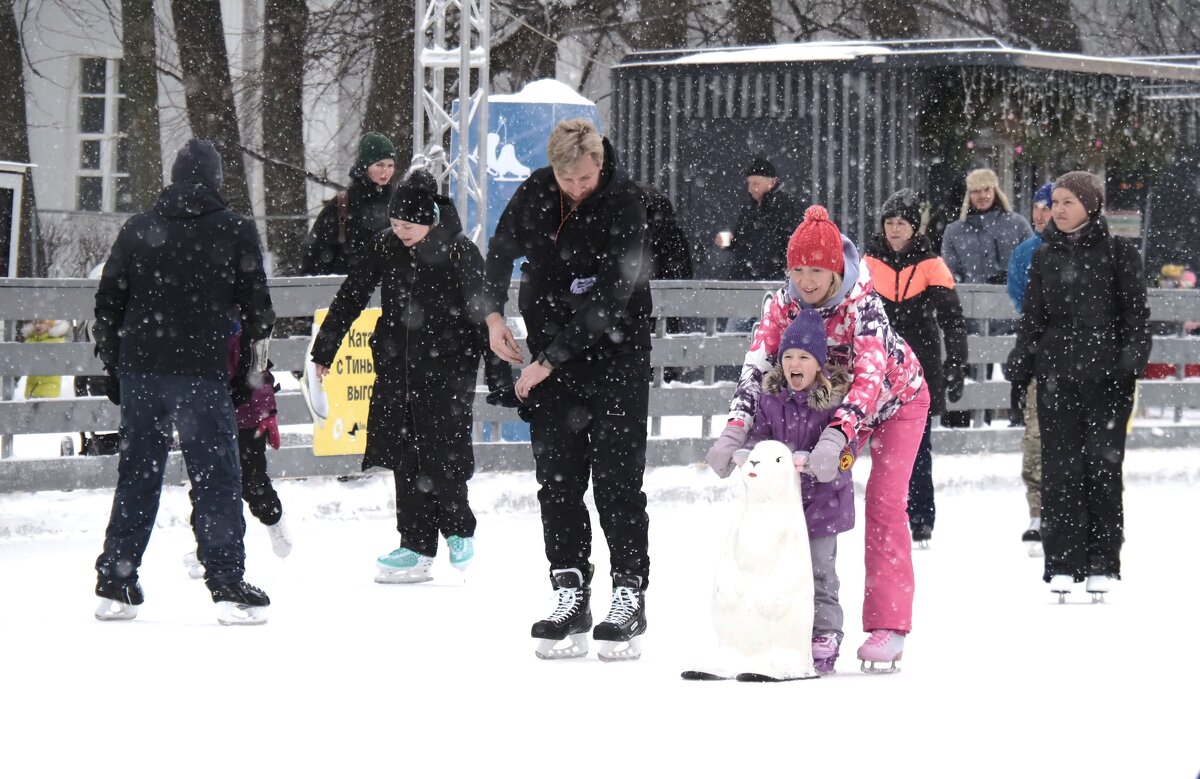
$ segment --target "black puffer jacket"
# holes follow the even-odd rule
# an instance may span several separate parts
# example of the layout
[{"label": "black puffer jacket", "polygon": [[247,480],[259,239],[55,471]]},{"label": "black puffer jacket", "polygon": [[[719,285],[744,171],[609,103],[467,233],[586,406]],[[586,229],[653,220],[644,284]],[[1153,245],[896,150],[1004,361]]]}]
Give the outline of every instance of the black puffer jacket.
[{"label": "black puffer jacket", "polygon": [[214,183],[188,179],[166,186],[153,209],[131,217],[122,227],[108,257],[97,289],[93,334],[99,359],[122,374],[165,374],[228,381],[228,341],[233,319],[240,318],[242,330],[252,341],[270,337],[275,317],[264,271],[258,234],[252,221],[228,211]]},{"label": "black puffer jacket", "polygon": [[553,366],[584,356],[598,356],[629,350],[649,350],[651,333],[650,257],[646,214],[639,187],[616,166],[613,149],[605,138],[605,155],[599,187],[573,210],[562,196],[550,167],[537,169],[518,189],[503,212],[489,247],[486,268],[486,293],[488,312],[502,313],[507,297],[513,261],[524,256],[518,305],[528,330],[527,345],[534,357],[543,352]]},{"label": "black puffer jacket", "polygon": [[[331,366],[343,338],[379,286],[382,312],[370,341],[376,379],[369,404],[367,446],[362,467],[396,468],[404,447],[414,444],[423,451],[422,459],[435,458],[440,468],[468,479],[473,466],[469,437],[461,434],[463,426],[470,427],[476,373],[486,341],[482,292],[483,260],[476,246],[461,234],[439,225],[414,247],[406,247],[390,230],[378,238],[371,250],[363,253],[334,298],[311,351],[315,363]],[[411,413],[414,429],[406,430],[405,417]]]},{"label": "black puffer jacket", "polygon": [[882,299],[889,321],[914,351],[923,368],[930,391],[930,414],[945,413],[945,375],[940,345],[944,339],[946,355],[944,364],[958,371],[965,367],[967,358],[967,327],[952,275],[942,258],[937,255],[924,235],[916,235],[903,252],[894,252],[883,235],[877,234],[868,241],[865,259],[870,269],[873,284]]},{"label": "black puffer jacket", "polygon": [[1073,237],[1062,233],[1052,221],[1043,233],[1044,243],[1034,254],[1024,300],[1017,342],[1008,362],[1008,380],[1024,384],[1036,377],[1052,383],[1058,378],[1075,381],[1103,381],[1131,379],[1142,373],[1148,361],[1151,347],[1144,266],[1136,248],[1125,239],[1111,235],[1103,215],[1096,216]]},{"label": "black puffer jacket", "polygon": [[750,201],[744,204],[739,214],[731,245],[734,258],[728,275],[729,280],[779,281],[783,279],[787,270],[786,254],[789,239],[802,220],[804,210],[794,197],[778,186],[764,195],[761,202]]},{"label": "black puffer jacket", "polygon": [[339,194],[325,203],[313,226],[300,272],[304,275],[343,275],[348,273],[359,257],[383,231],[389,228],[388,204],[395,187],[390,183],[385,186],[377,185],[367,177],[365,169],[355,166],[350,173],[351,183],[344,194],[346,201],[343,232],[342,210],[339,204]]}]

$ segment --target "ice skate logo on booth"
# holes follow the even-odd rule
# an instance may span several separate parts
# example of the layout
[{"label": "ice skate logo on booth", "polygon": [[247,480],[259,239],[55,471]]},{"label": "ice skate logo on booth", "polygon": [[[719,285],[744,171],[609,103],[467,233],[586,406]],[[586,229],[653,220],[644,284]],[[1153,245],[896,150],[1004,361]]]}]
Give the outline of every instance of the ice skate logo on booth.
[{"label": "ice skate logo on booth", "polygon": [[529,177],[532,169],[519,161],[516,155],[515,145],[507,142],[507,126],[505,117],[500,117],[497,129],[504,132],[505,140],[502,144],[500,132],[488,133],[487,140],[487,170],[489,177],[496,181],[523,181]]}]

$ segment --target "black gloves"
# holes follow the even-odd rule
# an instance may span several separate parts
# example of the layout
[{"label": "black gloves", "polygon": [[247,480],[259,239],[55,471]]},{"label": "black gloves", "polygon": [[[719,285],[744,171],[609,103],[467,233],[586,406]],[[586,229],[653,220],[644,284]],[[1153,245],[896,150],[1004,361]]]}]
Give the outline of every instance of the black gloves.
[{"label": "black gloves", "polygon": [[515,393],[515,386],[510,384],[506,387],[494,390],[489,393],[486,398],[486,402],[490,405],[508,408],[519,408],[521,404]]},{"label": "black gloves", "polygon": [[964,387],[964,378],[965,368],[957,363],[946,363],[944,367],[945,382],[945,386],[947,398],[951,403],[956,403],[962,398]]},{"label": "black gloves", "polygon": [[1004,374],[1011,384],[1027,387],[1033,378],[1033,373],[1029,356],[1025,354],[1021,354],[1015,349],[1010,353],[1004,365]]}]

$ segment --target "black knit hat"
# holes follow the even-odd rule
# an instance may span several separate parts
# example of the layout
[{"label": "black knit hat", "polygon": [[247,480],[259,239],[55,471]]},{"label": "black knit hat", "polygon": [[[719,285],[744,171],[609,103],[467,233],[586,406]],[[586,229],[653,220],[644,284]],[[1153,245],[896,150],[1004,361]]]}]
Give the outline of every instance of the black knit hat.
[{"label": "black knit hat", "polygon": [[776,169],[769,159],[763,158],[754,158],[744,173],[745,176],[760,176],[770,178],[779,178]]},{"label": "black knit hat", "polygon": [[389,206],[389,218],[432,227],[440,222],[440,211],[432,192],[406,185],[397,189],[391,199]]},{"label": "black knit hat", "polygon": [[192,138],[180,149],[172,166],[171,179],[173,183],[198,182],[219,190],[223,181],[223,167],[220,155],[211,141]]},{"label": "black knit hat", "polygon": [[880,225],[888,219],[897,216],[905,220],[912,226],[914,233],[919,232],[921,225],[921,198],[919,194],[910,188],[904,188],[890,195],[881,207]]},{"label": "black knit hat", "polygon": [[384,159],[396,159],[396,151],[391,141],[383,134],[376,132],[369,132],[363,135],[359,143],[356,165],[364,169],[377,162]]},{"label": "black knit hat", "polygon": [[433,193],[437,193],[439,189],[437,179],[425,169],[417,169],[410,172],[407,176],[403,185],[405,186],[423,190]]}]

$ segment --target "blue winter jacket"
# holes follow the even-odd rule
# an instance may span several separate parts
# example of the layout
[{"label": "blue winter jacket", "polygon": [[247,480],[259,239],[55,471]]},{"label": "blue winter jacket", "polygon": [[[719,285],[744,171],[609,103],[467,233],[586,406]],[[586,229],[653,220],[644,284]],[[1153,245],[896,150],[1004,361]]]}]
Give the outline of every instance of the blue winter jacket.
[{"label": "blue winter jacket", "polygon": [[1029,271],[1035,251],[1042,245],[1043,241],[1040,233],[1035,232],[1033,236],[1018,245],[1013,251],[1009,262],[1007,278],[1007,290],[1018,314],[1022,312],[1022,304],[1028,279]]}]

